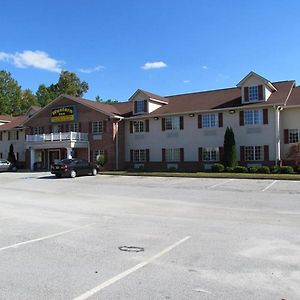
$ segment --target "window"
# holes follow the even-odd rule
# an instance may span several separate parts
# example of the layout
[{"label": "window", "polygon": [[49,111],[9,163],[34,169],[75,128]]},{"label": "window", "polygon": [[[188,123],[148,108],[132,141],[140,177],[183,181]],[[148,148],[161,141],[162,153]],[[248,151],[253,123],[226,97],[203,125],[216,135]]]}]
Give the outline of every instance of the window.
[{"label": "window", "polygon": [[144,132],[144,121],[134,121],[134,132]]},{"label": "window", "polygon": [[173,116],[169,117],[166,117],[165,120],[165,130],[178,130],[180,127],[180,121],[179,116]]},{"label": "window", "polygon": [[298,143],[299,139],[299,134],[298,129],[289,129],[289,136],[288,134],[289,138],[289,143]]},{"label": "window", "polygon": [[9,131],[8,134],[8,140],[17,140],[18,139],[18,135],[17,131]]},{"label": "window", "polygon": [[3,157],[2,151],[0,154],[0,159],[4,158]]},{"label": "window", "polygon": [[251,86],[248,88],[249,100],[250,101],[257,101],[259,97],[258,86]]},{"label": "window", "polygon": [[145,103],[144,100],[139,100],[141,101],[136,101],[135,108],[135,113],[145,112],[144,111],[144,107]]},{"label": "window", "polygon": [[245,160],[248,161],[259,161],[263,160],[263,146],[245,146],[244,150],[245,152]]},{"label": "window", "polygon": [[38,127],[34,127],[33,130],[33,134],[43,134],[43,127],[39,126]]},{"label": "window", "polygon": [[96,121],[98,122],[93,122],[92,125],[92,132],[95,133],[102,133],[103,131],[103,121]]},{"label": "window", "polygon": [[16,152],[15,155],[17,162],[19,159],[19,152]]},{"label": "window", "polygon": [[217,148],[204,148],[202,152],[202,157],[203,161],[217,161],[219,157],[219,149]]},{"label": "window", "polygon": [[255,125],[262,124],[263,122],[263,117],[262,110],[248,110],[250,111],[245,111],[244,114],[245,125]]},{"label": "window", "polygon": [[79,132],[79,124],[77,123],[71,123],[69,124],[68,125],[68,131],[73,132]]},{"label": "window", "polygon": [[134,162],[145,162],[146,160],[146,150],[144,149],[137,149],[139,150],[134,150],[133,153],[133,158]]},{"label": "window", "polygon": [[204,128],[216,127],[217,125],[217,118],[216,114],[203,114],[202,119],[203,117],[202,122],[203,129]]},{"label": "window", "polygon": [[101,154],[102,155],[104,156],[105,155],[105,151],[103,150],[94,150],[93,155],[94,153],[93,158],[93,160],[94,162],[97,161],[97,160]]},{"label": "window", "polygon": [[171,149],[166,149],[165,151],[165,155],[166,161],[171,162],[179,162],[180,160],[180,148],[169,148]]}]

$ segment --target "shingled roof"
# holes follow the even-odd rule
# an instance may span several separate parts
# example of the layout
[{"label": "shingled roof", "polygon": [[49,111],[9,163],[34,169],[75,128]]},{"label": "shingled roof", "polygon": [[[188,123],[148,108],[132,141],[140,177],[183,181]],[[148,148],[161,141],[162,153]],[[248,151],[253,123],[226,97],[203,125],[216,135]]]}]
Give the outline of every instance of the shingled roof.
[{"label": "shingled roof", "polygon": [[22,128],[23,125],[28,118],[28,116],[24,115],[23,116],[15,117],[14,116],[13,120],[7,123],[0,126],[0,131],[4,131],[9,130],[16,128]]}]

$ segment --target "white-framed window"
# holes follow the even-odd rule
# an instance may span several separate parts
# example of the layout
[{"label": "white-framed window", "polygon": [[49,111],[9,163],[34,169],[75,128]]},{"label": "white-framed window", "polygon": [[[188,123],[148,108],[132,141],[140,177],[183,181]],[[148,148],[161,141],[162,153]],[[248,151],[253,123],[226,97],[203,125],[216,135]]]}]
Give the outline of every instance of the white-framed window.
[{"label": "white-framed window", "polygon": [[205,128],[217,127],[217,114],[211,113],[213,114],[203,114],[202,119],[202,127]]},{"label": "white-framed window", "polygon": [[165,130],[179,130],[180,126],[180,120],[179,116],[170,116],[165,118]]},{"label": "white-framed window", "polygon": [[202,157],[203,161],[218,161],[219,159],[219,148],[203,148],[202,153]]},{"label": "white-framed window", "polygon": [[103,133],[103,121],[95,121],[97,122],[92,122],[92,133]]},{"label": "white-framed window", "polygon": [[248,111],[244,111],[244,124],[247,125],[256,125],[263,124],[263,111],[261,110],[246,110]]},{"label": "white-framed window", "polygon": [[249,101],[255,101],[259,100],[259,95],[258,86],[250,86],[249,85],[248,90]]},{"label": "white-framed window", "polygon": [[134,132],[144,132],[145,130],[145,122],[143,121],[134,121],[134,126],[133,124],[134,128]]},{"label": "white-framed window", "polygon": [[144,111],[144,107],[145,103],[144,100],[139,100],[137,101],[136,102],[136,109],[135,113],[145,112]]},{"label": "white-framed window", "polygon": [[68,131],[73,132],[79,132],[79,124],[77,123],[69,123],[68,126]]},{"label": "white-framed window", "polygon": [[43,134],[43,127],[39,126],[35,127],[33,129],[33,134]]},{"label": "white-framed window", "polygon": [[93,155],[93,160],[94,162],[98,160],[99,156],[103,155],[103,156],[105,155],[105,151],[104,150],[96,149],[98,150],[94,150]]},{"label": "white-framed window", "polygon": [[180,160],[180,148],[168,148],[170,149],[165,149],[165,158],[167,162],[179,162]]},{"label": "white-framed window", "polygon": [[248,161],[262,161],[263,159],[263,150],[264,150],[263,146],[245,146],[244,149],[245,160]]},{"label": "white-framed window", "polygon": [[17,140],[18,138],[18,134],[16,130],[12,130],[14,131],[9,131],[8,136],[9,137],[8,140]]},{"label": "white-framed window", "polygon": [[146,160],[146,149],[135,149],[137,150],[133,150],[133,158],[134,162],[145,162]]},{"label": "white-framed window", "polygon": [[289,134],[288,136],[289,138],[289,143],[298,143],[299,141],[299,130],[297,129],[290,129],[288,130]]}]

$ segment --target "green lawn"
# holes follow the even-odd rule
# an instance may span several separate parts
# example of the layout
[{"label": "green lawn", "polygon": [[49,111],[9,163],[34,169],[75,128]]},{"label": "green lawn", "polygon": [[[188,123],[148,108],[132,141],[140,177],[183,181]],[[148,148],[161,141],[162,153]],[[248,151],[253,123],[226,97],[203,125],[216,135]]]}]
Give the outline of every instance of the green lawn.
[{"label": "green lawn", "polygon": [[108,175],[131,176],[145,176],[168,177],[180,177],[203,178],[225,178],[248,179],[261,179],[282,180],[300,180],[300,174],[273,174],[239,173],[226,173],[198,172],[191,173],[181,172],[146,172],[112,171],[104,171],[98,174]]}]

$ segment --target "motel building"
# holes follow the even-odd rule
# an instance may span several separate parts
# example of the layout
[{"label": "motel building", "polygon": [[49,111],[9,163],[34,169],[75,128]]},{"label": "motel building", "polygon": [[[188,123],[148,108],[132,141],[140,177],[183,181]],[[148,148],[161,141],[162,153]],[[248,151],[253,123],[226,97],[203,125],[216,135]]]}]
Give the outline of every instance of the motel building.
[{"label": "motel building", "polygon": [[209,169],[213,163],[222,161],[224,136],[227,127],[231,127],[235,135],[238,163],[245,166],[273,165],[283,163],[293,163],[289,156],[290,147],[299,142],[300,118],[300,89],[293,80],[273,82],[251,71],[235,87],[223,89],[169,96],[161,96],[138,89],[127,101],[109,105],[66,95],[62,95],[37,112],[23,123],[26,133],[24,147],[27,167],[33,169],[48,169],[54,160],[75,157],[94,162],[100,154],[104,155],[107,162],[104,168],[109,170],[135,168],[144,168],[150,170],[165,170],[169,168],[190,171]]}]

